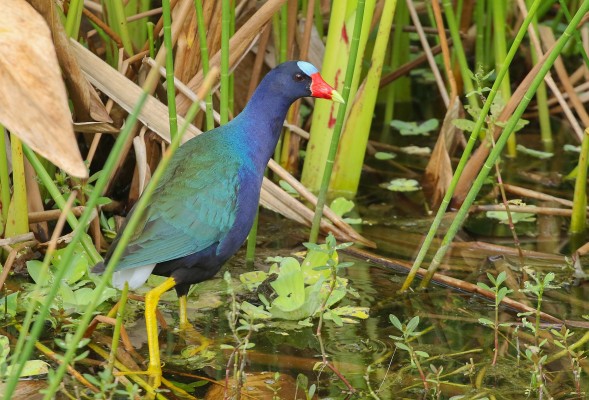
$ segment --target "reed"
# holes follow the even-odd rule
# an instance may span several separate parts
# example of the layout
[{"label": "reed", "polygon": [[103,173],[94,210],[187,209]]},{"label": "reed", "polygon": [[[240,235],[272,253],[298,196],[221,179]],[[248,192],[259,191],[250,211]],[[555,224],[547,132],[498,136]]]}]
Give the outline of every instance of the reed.
[{"label": "reed", "polygon": [[467,143],[459,162],[456,168],[451,181],[429,230],[421,246],[409,272],[400,290],[405,291],[410,287],[429,249],[452,198],[455,188],[466,165],[479,136],[496,95],[499,89],[502,80],[507,73],[508,68],[512,61],[526,32],[527,28],[531,22],[533,16],[537,10],[541,0],[535,0],[521,26],[507,55],[504,63],[502,67],[498,72],[497,77],[488,95],[473,129]]},{"label": "reed", "polygon": [[[547,53],[545,59],[518,106],[507,122],[495,146],[489,155],[485,163],[447,232],[429,267],[426,275],[420,285],[422,287],[427,287],[433,275],[441,263],[452,241],[468,214],[468,210],[474,201],[486,178],[490,170],[497,160],[506,143],[508,138],[513,132],[518,122],[540,84],[558,56],[559,56],[568,40],[572,36],[574,31],[584,15],[589,9],[589,2],[583,2],[576,13],[567,26],[563,34],[558,40],[551,52]],[[530,15],[535,13],[534,7],[537,3],[534,3],[520,30],[527,27],[531,21]]]},{"label": "reed", "polygon": [[[360,34],[357,45],[357,53],[361,56],[354,58],[354,64],[348,64],[353,44],[350,33],[355,31],[355,14],[357,7],[356,1],[341,2],[332,8],[323,65],[321,69],[322,75],[327,82],[334,83],[336,90],[340,89],[342,85],[342,77],[348,74],[348,65],[352,65],[354,75],[351,79],[349,99],[354,100],[361,76],[362,58],[369,34],[370,24],[374,12],[375,0],[366,0]],[[321,186],[331,145],[337,122],[334,116],[339,115],[341,106],[336,113],[334,103],[325,101],[317,101],[314,108],[310,136],[302,172],[301,181],[306,187],[315,192],[319,191]],[[346,111],[351,108],[352,100],[345,105]]]},{"label": "reed", "polygon": [[[342,105],[339,107],[327,158],[325,162],[325,168],[322,176],[322,180],[318,196],[311,228],[309,242],[316,243],[318,236],[323,209],[325,204],[332,171],[342,128],[346,113],[346,107]],[[363,29],[362,26],[365,10],[365,0],[359,0],[355,12],[354,28],[350,43],[350,49],[342,93],[342,96],[346,104],[349,102],[352,82],[355,74],[354,66],[357,62],[359,51],[360,37]]]},{"label": "reed", "polygon": [[330,190],[334,194],[352,198],[356,195],[360,181],[362,167],[378,94],[381,75],[384,63],[390,33],[397,3],[396,0],[385,1],[370,62],[370,67],[361,88],[357,93],[347,118],[341,137],[333,171],[333,177],[330,183]]},{"label": "reed", "polygon": [[579,157],[577,172],[575,182],[573,202],[573,210],[569,230],[570,234],[580,234],[586,231],[587,207],[587,169],[589,165],[589,128],[585,128],[581,149]]}]

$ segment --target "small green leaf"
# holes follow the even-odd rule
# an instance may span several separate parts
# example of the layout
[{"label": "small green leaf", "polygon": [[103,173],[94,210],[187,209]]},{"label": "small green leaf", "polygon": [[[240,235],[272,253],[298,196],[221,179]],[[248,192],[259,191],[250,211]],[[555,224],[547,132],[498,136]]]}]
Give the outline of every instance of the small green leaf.
[{"label": "small green leaf", "polygon": [[417,350],[416,349],[415,354],[423,358],[429,358],[429,354],[426,352]]},{"label": "small green leaf", "polygon": [[390,160],[396,158],[396,154],[392,153],[384,152],[376,152],[374,155],[377,160]]},{"label": "small green leaf", "polygon": [[[43,375],[47,374],[49,369],[49,365],[47,362],[40,360],[30,360],[25,362],[23,369],[19,377],[29,377],[34,376]],[[8,369],[10,371],[10,365]]]},{"label": "small green leaf", "polygon": [[409,347],[405,344],[401,342],[395,342],[396,347],[398,347],[398,348],[406,351],[410,351]]},{"label": "small green leaf", "polygon": [[3,335],[0,335],[0,365],[4,364],[5,363],[9,353],[10,353],[9,338]]},{"label": "small green leaf", "polygon": [[554,153],[541,151],[527,148],[520,144],[518,144],[516,148],[517,148],[517,151],[540,159],[546,159],[550,158],[554,156]]},{"label": "small green leaf", "polygon": [[407,333],[411,333],[416,329],[418,325],[420,320],[419,316],[415,316],[407,323],[406,330]]},{"label": "small green leaf", "polygon": [[279,180],[279,186],[289,194],[293,196],[298,196],[299,194],[289,183],[284,180]]},{"label": "small green leaf", "polygon": [[563,148],[565,152],[569,152],[580,153],[581,151],[581,146],[576,146],[569,144],[565,144],[563,147]]},{"label": "small green leaf", "polygon": [[26,262],[27,270],[29,274],[35,283],[42,285],[47,285],[50,280],[50,273],[45,274],[45,277],[43,278],[43,282],[40,282],[42,273],[42,268],[43,262],[36,260],[31,260]]},{"label": "small green leaf", "polygon": [[493,326],[495,325],[494,322],[486,318],[479,318],[478,321],[483,325],[489,326]]},{"label": "small green leaf", "polygon": [[496,279],[495,286],[499,286],[506,280],[507,276],[505,271],[503,271],[499,273]]},{"label": "small green leaf", "polygon": [[475,126],[475,122],[465,119],[456,119],[451,122],[457,127],[457,128],[463,131],[470,132],[474,131]]},{"label": "small green leaf", "polygon": [[388,183],[383,186],[390,191],[401,192],[407,192],[416,191],[420,189],[419,181],[412,179],[398,178],[392,180]]},{"label": "small green leaf", "polygon": [[402,325],[400,321],[395,315],[391,314],[390,313],[389,318],[391,322],[394,327],[401,331],[403,331],[403,329]]},{"label": "small green leaf", "polygon": [[354,202],[350,200],[346,199],[342,197],[338,197],[332,201],[329,207],[331,210],[335,212],[338,216],[342,217],[347,213],[351,211],[355,206]]}]

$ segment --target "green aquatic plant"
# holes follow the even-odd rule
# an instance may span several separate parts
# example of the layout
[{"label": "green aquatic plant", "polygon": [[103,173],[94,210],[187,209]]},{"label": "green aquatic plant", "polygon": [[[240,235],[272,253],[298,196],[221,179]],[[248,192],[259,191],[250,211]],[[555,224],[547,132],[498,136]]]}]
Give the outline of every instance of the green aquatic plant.
[{"label": "green aquatic plant", "polygon": [[499,323],[499,306],[503,300],[512,290],[502,285],[507,277],[506,272],[502,271],[496,278],[488,272],[487,276],[489,280],[493,285],[492,287],[483,282],[477,282],[477,286],[483,289],[491,292],[495,295],[494,314],[494,320],[492,321],[486,318],[479,318],[479,323],[483,324],[483,325],[492,327],[494,331],[494,355],[492,365],[496,365],[499,347],[499,327],[508,326],[511,324]]},{"label": "green aquatic plant", "polygon": [[[227,362],[227,371],[233,366],[233,378],[235,381],[236,393],[241,393],[241,388],[245,380],[245,375],[244,371],[247,357],[247,351],[255,347],[255,343],[250,340],[253,333],[258,331],[265,326],[263,323],[255,323],[256,320],[260,319],[258,314],[248,314],[240,308],[240,304],[237,302],[233,285],[230,273],[227,270],[224,275],[224,279],[227,284],[227,293],[230,298],[230,307],[227,313],[227,318],[229,325],[235,344],[221,344],[220,349],[231,350],[231,354]],[[224,377],[226,382],[225,389],[225,396],[227,397],[229,387],[228,382],[229,376]]]},{"label": "green aquatic plant", "polygon": [[[36,359],[26,361],[24,366],[20,374],[21,378],[31,377],[48,374],[49,369],[49,364],[42,360]],[[10,353],[9,338],[3,335],[0,335],[0,381],[6,378],[7,375],[10,374],[11,366],[9,366],[7,362]]]},{"label": "green aquatic plant", "polygon": [[309,380],[307,376],[303,374],[299,373],[296,379],[296,387],[295,398],[298,398],[297,395],[300,388],[305,395],[306,400],[311,400],[314,398],[317,387],[316,384],[311,384],[309,387]]},{"label": "green aquatic plant", "polygon": [[[75,247],[73,258],[73,266],[67,270],[60,280],[58,292],[56,297],[48,299],[47,294],[49,288],[57,284],[55,274],[59,269],[64,268],[63,258],[67,248],[56,250],[50,262],[50,266],[47,271],[43,272],[43,262],[38,260],[31,260],[26,262],[28,274],[40,288],[38,292],[33,292],[29,299],[38,304],[43,304],[47,301],[51,301],[51,309],[63,309],[67,312],[71,311],[79,313],[82,308],[88,305],[91,299],[98,295],[94,287],[96,278],[88,273],[92,261],[84,249],[81,243],[70,244]],[[106,288],[100,293],[98,305],[118,295],[117,291],[112,288]]]},{"label": "green aquatic plant", "polygon": [[401,336],[389,335],[390,338],[394,340],[395,347],[408,352],[410,357],[411,365],[418,370],[420,376],[426,391],[429,390],[427,380],[419,359],[430,358],[429,354],[423,351],[416,350],[411,343],[415,338],[421,336],[423,332],[416,330],[420,320],[419,316],[414,317],[406,323],[401,323],[399,319],[394,315],[390,313],[389,318],[391,323],[395,328],[401,332]]},{"label": "green aquatic plant", "polygon": [[[536,218],[534,213],[516,212],[511,212],[511,223],[515,224],[519,222],[535,222]],[[509,224],[509,214],[505,211],[487,211],[485,217],[499,220],[503,224]],[[527,204],[518,199],[517,199],[507,201],[507,205],[523,206]]]},{"label": "green aquatic plant", "polygon": [[582,350],[573,349],[568,340],[575,334],[563,325],[560,330],[552,329],[550,331],[555,337],[553,343],[555,346],[565,350],[569,359],[572,373],[574,378],[576,392],[579,398],[582,398],[581,377],[583,370],[581,366],[581,362],[586,356],[586,352]]},{"label": "green aquatic plant", "polygon": [[341,217],[343,221],[349,224],[358,224],[362,223],[362,218],[352,218],[347,215],[353,210],[355,206],[354,202],[343,197],[338,197],[333,200],[329,206],[332,211],[340,217]]},{"label": "green aquatic plant", "polygon": [[396,178],[387,183],[380,185],[390,191],[397,192],[411,192],[419,190],[421,188],[418,181],[414,179],[400,178]]},{"label": "green aquatic plant", "polygon": [[242,274],[240,279],[247,289],[254,292],[265,282],[269,282],[270,294],[258,291],[258,296],[263,305],[257,306],[245,301],[241,305],[241,310],[248,315],[260,319],[280,319],[296,321],[304,325],[309,325],[309,318],[319,316],[332,321],[340,326],[344,323],[353,323],[368,317],[368,308],[364,307],[343,306],[332,308],[335,304],[342,300],[347,294],[355,295],[355,291],[348,286],[348,280],[336,275],[342,269],[348,267],[353,263],[345,262],[339,262],[337,252],[350,244],[344,244],[336,245],[334,236],[330,235],[326,240],[326,244],[318,245],[305,243],[309,250],[302,263],[293,257],[273,258],[274,263],[267,272],[261,271],[254,271]]},{"label": "green aquatic plant", "polygon": [[408,122],[397,120],[391,120],[390,125],[399,131],[401,135],[405,136],[409,136],[422,135],[428,136],[430,132],[436,130],[439,126],[439,121],[433,118],[423,122],[419,124],[416,122]]},{"label": "green aquatic plant", "polygon": [[[525,358],[532,363],[533,368],[530,372],[530,383],[528,388],[526,388],[525,393],[529,396],[535,393],[541,398],[545,395],[549,398],[552,398],[548,392],[548,390],[544,382],[545,377],[543,371],[548,357],[543,348],[547,342],[547,339],[544,339],[536,345],[531,345],[527,346],[524,352]],[[537,336],[538,328],[524,318],[523,317],[522,322],[523,326],[533,331]]]},{"label": "green aquatic plant", "polygon": [[556,289],[560,287],[551,283],[555,280],[555,275],[552,271],[542,277],[540,274],[530,271],[529,274],[533,280],[533,282],[529,280],[524,282],[524,288],[520,290],[521,292],[531,294],[536,297],[537,303],[535,311],[526,313],[519,313],[518,316],[524,316],[533,315],[535,318],[535,324],[532,329],[534,334],[536,343],[538,343],[540,329],[541,309],[544,291],[548,289]]}]

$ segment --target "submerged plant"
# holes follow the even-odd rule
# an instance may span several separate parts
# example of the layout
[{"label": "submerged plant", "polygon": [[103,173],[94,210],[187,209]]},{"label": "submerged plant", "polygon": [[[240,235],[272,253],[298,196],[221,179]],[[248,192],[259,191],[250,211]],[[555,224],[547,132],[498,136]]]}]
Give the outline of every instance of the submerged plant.
[{"label": "submerged plant", "polygon": [[[233,378],[235,382],[236,393],[241,393],[241,389],[245,379],[244,369],[246,362],[247,351],[256,345],[250,341],[252,333],[260,330],[265,325],[260,323],[254,323],[258,315],[246,314],[242,313],[236,299],[230,274],[227,270],[224,275],[224,279],[227,284],[227,293],[230,298],[230,308],[227,314],[227,319],[236,345],[224,344],[221,345],[221,349],[231,350],[232,352],[227,362],[227,373],[232,365],[233,363]],[[225,396],[227,399],[229,387],[229,376],[228,372],[225,377]]]},{"label": "submerged plant", "polygon": [[425,358],[429,358],[429,354],[423,351],[415,350],[411,343],[414,338],[421,336],[423,332],[416,330],[419,323],[419,316],[414,317],[406,323],[401,323],[399,319],[394,315],[390,313],[389,318],[393,326],[401,332],[401,336],[389,335],[390,338],[394,340],[395,346],[400,349],[408,352],[410,357],[411,365],[418,370],[420,376],[426,391],[429,390],[427,380],[419,359]]},{"label": "submerged plant", "polygon": [[486,273],[489,280],[493,285],[493,287],[488,286],[485,282],[477,282],[477,286],[483,289],[491,292],[495,295],[494,314],[494,321],[484,318],[479,318],[479,323],[493,328],[494,332],[494,353],[492,365],[495,365],[497,360],[499,345],[499,327],[504,326],[508,326],[511,324],[505,323],[499,323],[499,306],[503,299],[513,290],[506,288],[508,287],[501,286],[506,279],[506,272],[502,271],[495,279],[490,273]]},{"label": "submerged plant", "polygon": [[[536,391],[540,399],[545,395],[549,398],[551,398],[544,383],[544,365],[546,364],[547,356],[543,350],[543,346],[547,343],[547,339],[544,339],[536,345],[527,346],[524,353],[526,358],[533,364],[533,369],[531,372],[530,383],[529,387],[525,391],[528,396]],[[525,327],[533,331],[537,334],[536,327],[524,318],[523,317],[522,323]]]},{"label": "submerged plant", "polygon": [[528,281],[530,280],[524,282],[524,288],[519,290],[522,292],[534,295],[537,299],[537,304],[535,312],[517,314],[520,316],[535,315],[535,323],[532,330],[533,331],[536,343],[538,343],[538,337],[540,329],[541,309],[544,291],[547,289],[555,289],[560,287],[551,284],[555,277],[555,273],[551,272],[542,277],[537,273],[529,273],[529,274],[535,282]]},{"label": "submerged plant", "polygon": [[582,398],[581,379],[581,375],[583,371],[581,364],[581,360],[585,358],[585,351],[581,350],[577,351],[572,349],[568,341],[575,333],[563,326],[560,331],[553,329],[549,330],[556,338],[553,342],[554,345],[566,351],[567,355],[569,359],[573,376],[576,391],[579,398]]}]

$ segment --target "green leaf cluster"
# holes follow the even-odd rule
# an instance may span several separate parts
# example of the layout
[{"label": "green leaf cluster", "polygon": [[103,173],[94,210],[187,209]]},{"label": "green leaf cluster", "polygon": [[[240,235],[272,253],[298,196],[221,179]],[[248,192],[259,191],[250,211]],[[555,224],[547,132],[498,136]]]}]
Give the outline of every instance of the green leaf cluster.
[{"label": "green leaf cluster", "polygon": [[[37,360],[30,360],[26,361],[23,370],[20,375],[21,378],[48,374],[49,364],[44,361],[36,359]],[[5,335],[0,335],[0,380],[4,379],[10,372],[11,366],[8,365],[7,360],[10,352],[9,339]]]},{"label": "green leaf cluster", "polygon": [[[47,290],[53,285],[59,285],[59,289],[58,294],[53,301],[51,307],[55,309],[73,310],[74,313],[86,306],[97,293],[95,293],[93,277],[88,272],[92,262],[80,243],[76,243],[75,246],[73,266],[66,271],[63,279],[59,282],[55,282],[54,278],[55,272],[59,269],[65,267],[62,258],[66,248],[56,250],[47,271],[43,271],[43,262],[36,260],[27,261],[26,265],[29,274],[35,283],[43,285],[41,290],[28,297],[40,304],[45,302]],[[113,297],[116,296],[116,290],[112,288],[107,288],[99,294],[100,304]]]},{"label": "green leaf cluster", "polygon": [[[302,263],[292,257],[274,258],[275,262],[270,268],[268,272],[254,271],[242,274],[239,279],[249,291],[256,291],[263,282],[268,282],[273,291],[272,295],[257,293],[262,305],[256,306],[248,302],[243,302],[240,309],[250,317],[261,319],[280,319],[296,321],[303,321],[317,315],[326,300],[326,309],[323,315],[325,319],[330,319],[340,326],[344,323],[355,323],[357,318],[364,319],[368,317],[368,309],[364,307],[345,306],[331,309],[331,307],[340,301],[349,293],[355,293],[348,285],[348,279],[337,277],[334,288],[330,296],[331,274],[331,267],[345,268],[352,263],[339,263],[337,251],[329,252],[330,244],[316,245],[306,244],[310,249]],[[341,248],[346,245],[337,246],[333,243],[332,248]]]}]

